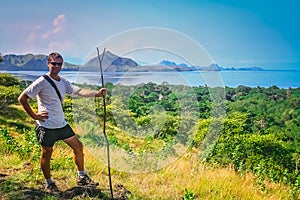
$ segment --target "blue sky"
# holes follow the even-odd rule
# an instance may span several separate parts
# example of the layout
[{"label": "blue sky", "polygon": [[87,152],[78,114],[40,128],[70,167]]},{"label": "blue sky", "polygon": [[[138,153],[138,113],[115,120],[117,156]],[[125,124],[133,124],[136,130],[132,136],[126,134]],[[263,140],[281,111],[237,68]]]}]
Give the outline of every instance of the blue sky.
[{"label": "blue sky", "polygon": [[134,0],[114,0],[110,1],[96,0],[85,1],[81,0],[54,0],[50,1],[42,0],[9,0],[1,3],[0,12],[1,21],[0,34],[0,51],[3,55],[10,54],[24,54],[28,53],[39,54],[47,54],[53,51],[57,51],[62,53],[66,61],[80,64],[98,44],[112,37],[125,31],[147,27],[156,27],[173,30],[185,35],[201,45],[215,62],[224,67],[242,67],[257,66],[267,69],[300,69],[300,15],[298,9],[300,5],[300,0],[279,0],[275,1],[267,0],[263,1],[257,0],[199,0],[195,1],[163,0],[142,1]]}]

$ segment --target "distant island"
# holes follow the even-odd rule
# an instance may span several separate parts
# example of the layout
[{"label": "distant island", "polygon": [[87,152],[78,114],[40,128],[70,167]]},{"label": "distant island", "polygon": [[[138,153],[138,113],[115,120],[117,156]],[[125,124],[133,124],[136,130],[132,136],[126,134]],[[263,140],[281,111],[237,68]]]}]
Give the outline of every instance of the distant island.
[{"label": "distant island", "polygon": [[[209,66],[189,66],[185,63],[177,64],[172,61],[164,60],[157,64],[153,65],[140,65],[131,58],[124,58],[107,51],[103,59],[103,66],[108,66],[105,68],[107,72],[126,72],[130,71],[135,72],[149,72],[154,71],[158,72],[171,71],[219,71],[231,70],[250,71],[263,71],[264,69],[254,66],[255,67],[239,68],[225,68],[221,67],[217,64],[212,64]],[[0,70],[11,71],[48,71],[47,61],[48,57],[45,55],[33,55],[35,54],[18,55],[10,54],[2,56],[3,60],[0,64]],[[86,64],[82,65],[78,65],[64,62],[63,67],[63,71],[94,71],[99,69],[99,62],[97,57],[96,57],[89,60]]]}]

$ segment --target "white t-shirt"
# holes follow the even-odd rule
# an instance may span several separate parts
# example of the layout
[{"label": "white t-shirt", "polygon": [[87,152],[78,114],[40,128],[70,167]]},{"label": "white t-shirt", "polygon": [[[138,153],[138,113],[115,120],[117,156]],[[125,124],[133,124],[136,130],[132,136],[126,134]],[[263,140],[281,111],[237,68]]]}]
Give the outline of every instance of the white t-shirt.
[{"label": "white t-shirt", "polygon": [[[42,76],[36,80],[27,88],[24,91],[25,94],[32,99],[37,97],[38,109],[39,113],[43,112],[47,112],[49,118],[43,122],[36,120],[37,123],[41,126],[52,129],[56,128],[60,128],[64,127],[67,123],[63,111],[62,104],[55,90],[49,82]],[[72,94],[81,88],[74,86],[69,82],[65,79],[61,77],[60,81],[56,81],[49,76],[53,81],[56,85],[61,95],[63,101],[66,94]]]}]

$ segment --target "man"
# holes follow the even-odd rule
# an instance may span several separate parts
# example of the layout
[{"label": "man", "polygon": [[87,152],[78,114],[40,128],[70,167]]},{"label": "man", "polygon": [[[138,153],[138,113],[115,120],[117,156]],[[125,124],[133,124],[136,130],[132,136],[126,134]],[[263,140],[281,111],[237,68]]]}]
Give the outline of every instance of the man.
[{"label": "man", "polygon": [[[72,148],[74,153],[74,160],[78,174],[77,185],[97,186],[99,184],[88,178],[90,177],[84,173],[84,164],[83,145],[74,132],[65,120],[62,105],[62,103],[66,94],[74,94],[85,97],[104,97],[106,94],[106,89],[102,88],[98,91],[92,91],[79,88],[72,85],[65,79],[59,76],[59,72],[62,70],[63,58],[59,53],[54,52],[49,54],[47,64],[49,68],[49,72],[47,73],[48,77],[42,76],[35,81],[27,88],[22,92],[18,99],[24,109],[37,123],[36,132],[39,142],[41,145],[41,154],[40,165],[46,181],[46,185],[45,189],[50,192],[55,192],[59,191],[55,183],[51,178],[50,169],[50,162],[53,150],[54,143],[59,140],[63,140],[66,144]],[[35,113],[29,104],[29,98],[33,98],[37,96],[38,109],[38,113]],[[52,80],[57,88],[58,92],[51,83]]]}]

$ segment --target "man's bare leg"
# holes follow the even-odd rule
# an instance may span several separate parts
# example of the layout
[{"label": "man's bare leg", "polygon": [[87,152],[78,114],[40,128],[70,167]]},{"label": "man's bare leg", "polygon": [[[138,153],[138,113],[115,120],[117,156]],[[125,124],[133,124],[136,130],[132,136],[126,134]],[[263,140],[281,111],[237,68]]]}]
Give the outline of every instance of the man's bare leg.
[{"label": "man's bare leg", "polygon": [[81,141],[76,137],[78,136],[73,136],[71,137],[63,140],[63,141],[70,146],[73,150],[74,154],[73,158],[77,169],[77,171],[83,171],[84,169],[84,160],[83,149],[83,145]]},{"label": "man's bare leg", "polygon": [[94,187],[99,185],[98,183],[93,181],[89,176],[85,174],[84,169],[84,160],[83,149],[83,145],[79,139],[78,140],[77,136],[72,136],[72,137],[65,139],[64,142],[68,144],[73,150],[74,152],[74,161],[76,165],[78,173],[77,185],[82,186],[92,186]]},{"label": "man's bare leg", "polygon": [[42,153],[40,161],[40,165],[45,178],[45,179],[49,179],[51,178],[50,169],[50,162],[53,150],[53,147],[48,147],[42,146]]}]

